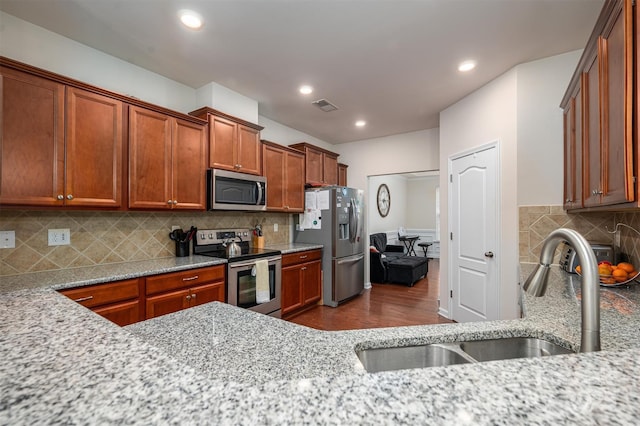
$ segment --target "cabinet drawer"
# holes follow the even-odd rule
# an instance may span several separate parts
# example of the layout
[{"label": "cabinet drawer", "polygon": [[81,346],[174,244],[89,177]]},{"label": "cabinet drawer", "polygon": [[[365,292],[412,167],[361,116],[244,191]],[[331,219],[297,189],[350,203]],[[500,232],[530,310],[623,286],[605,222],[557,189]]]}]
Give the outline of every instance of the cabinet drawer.
[{"label": "cabinet drawer", "polygon": [[311,250],[309,251],[299,252],[288,254],[282,255],[282,267],[311,261],[321,259],[322,254],[322,250]]},{"label": "cabinet drawer", "polygon": [[215,281],[224,281],[226,268],[225,265],[195,269],[184,271],[153,276],[146,278],[146,294],[148,295],[166,291],[190,287]]},{"label": "cabinet drawer", "polygon": [[96,308],[92,311],[111,321],[118,325],[123,326],[129,325],[137,322],[141,320],[140,315],[140,305],[139,301],[129,301]]},{"label": "cabinet drawer", "polygon": [[139,279],[132,279],[123,281],[83,287],[59,291],[60,293],[81,304],[86,307],[90,308],[106,304],[137,298],[139,297]]}]

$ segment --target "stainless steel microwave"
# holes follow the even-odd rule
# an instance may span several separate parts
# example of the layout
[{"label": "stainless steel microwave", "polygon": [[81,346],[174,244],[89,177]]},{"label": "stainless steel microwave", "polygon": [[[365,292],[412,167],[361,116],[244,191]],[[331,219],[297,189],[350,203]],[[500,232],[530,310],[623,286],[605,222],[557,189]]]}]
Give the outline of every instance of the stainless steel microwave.
[{"label": "stainless steel microwave", "polygon": [[207,204],[209,210],[232,210],[245,211],[249,210],[254,211],[266,210],[266,186],[267,182],[265,177],[217,169],[207,169]]}]

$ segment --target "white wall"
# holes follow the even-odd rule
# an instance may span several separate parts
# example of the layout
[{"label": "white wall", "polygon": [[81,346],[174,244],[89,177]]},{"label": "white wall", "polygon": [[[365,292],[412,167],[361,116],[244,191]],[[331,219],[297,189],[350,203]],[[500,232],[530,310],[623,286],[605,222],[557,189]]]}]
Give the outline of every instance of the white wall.
[{"label": "white wall", "polygon": [[258,102],[254,100],[229,89],[214,82],[212,82],[196,90],[196,101],[198,108],[204,106],[208,106],[217,110],[252,123],[258,123]]},{"label": "white wall", "polygon": [[367,176],[439,169],[439,133],[437,128],[427,130],[353,142],[334,146],[334,150],[340,154],[339,162],[348,164],[348,182],[349,186],[363,189],[367,189]]},{"label": "white wall", "polygon": [[[499,319],[517,318],[518,260],[518,236],[517,185],[517,74],[515,70],[511,70],[440,113],[440,171],[441,217],[441,235],[448,235],[448,217],[449,181],[448,160],[454,155],[497,140],[499,144],[500,169],[498,175],[501,194],[500,206],[501,220],[499,227],[501,250],[493,249],[500,261],[499,274],[500,284]],[[449,240],[442,237],[440,257],[440,281],[441,309],[444,315],[450,315],[449,307],[450,299],[444,296],[449,295],[449,264]]]},{"label": "white wall", "polygon": [[[367,207],[369,214],[368,234],[372,234],[378,232],[397,231],[401,226],[407,228],[406,219],[407,201],[407,179],[398,175],[383,175],[369,178],[368,198],[371,202]],[[385,217],[381,217],[377,208],[377,193],[379,186],[384,183],[389,189],[391,200],[389,214]]]},{"label": "white wall", "polygon": [[[297,130],[283,125],[267,118],[263,116],[259,116],[258,123],[265,128],[261,132],[261,138],[269,141],[288,146],[295,143],[306,142],[315,145],[333,152],[339,153],[336,146]],[[338,161],[342,162],[340,157]]]},{"label": "white wall", "polygon": [[436,229],[436,189],[439,185],[439,176],[429,176],[431,177],[411,178],[407,179],[407,196],[408,202],[406,210],[406,228],[423,229]]},{"label": "white wall", "polygon": [[571,52],[519,65],[517,69],[517,95],[518,185],[518,206],[539,205],[561,205],[563,200],[563,120],[562,111],[559,106],[580,57],[582,50]]},{"label": "white wall", "polygon": [[195,109],[196,101],[194,89],[89,47],[0,11],[0,55],[116,92],[135,97],[154,104],[185,113]]}]

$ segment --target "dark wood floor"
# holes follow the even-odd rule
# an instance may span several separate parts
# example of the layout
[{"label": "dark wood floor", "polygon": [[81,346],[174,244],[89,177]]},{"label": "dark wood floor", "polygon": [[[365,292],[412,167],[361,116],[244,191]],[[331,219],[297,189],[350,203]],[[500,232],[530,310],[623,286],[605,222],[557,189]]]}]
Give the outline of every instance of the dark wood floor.
[{"label": "dark wood floor", "polygon": [[439,267],[438,259],[430,259],[429,264],[429,272],[426,277],[419,281],[412,287],[395,284],[372,284],[372,288],[359,296],[334,308],[326,306],[317,306],[293,317],[287,318],[291,322],[322,330],[342,330],[387,327],[444,323],[454,322],[438,315]]}]

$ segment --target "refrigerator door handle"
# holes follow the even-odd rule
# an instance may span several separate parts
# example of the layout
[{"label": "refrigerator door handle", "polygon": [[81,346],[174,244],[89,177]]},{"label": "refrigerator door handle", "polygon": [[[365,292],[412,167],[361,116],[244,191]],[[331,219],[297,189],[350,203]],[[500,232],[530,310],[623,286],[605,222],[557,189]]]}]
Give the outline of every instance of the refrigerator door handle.
[{"label": "refrigerator door handle", "polygon": [[357,258],[341,260],[337,262],[339,266],[340,265],[348,263],[354,263],[358,262],[364,258],[364,255],[359,255]]},{"label": "refrigerator door handle", "polygon": [[358,217],[356,205],[356,200],[353,198],[351,198],[350,216],[349,225],[349,238],[351,243],[355,243],[356,241],[358,226]]}]

